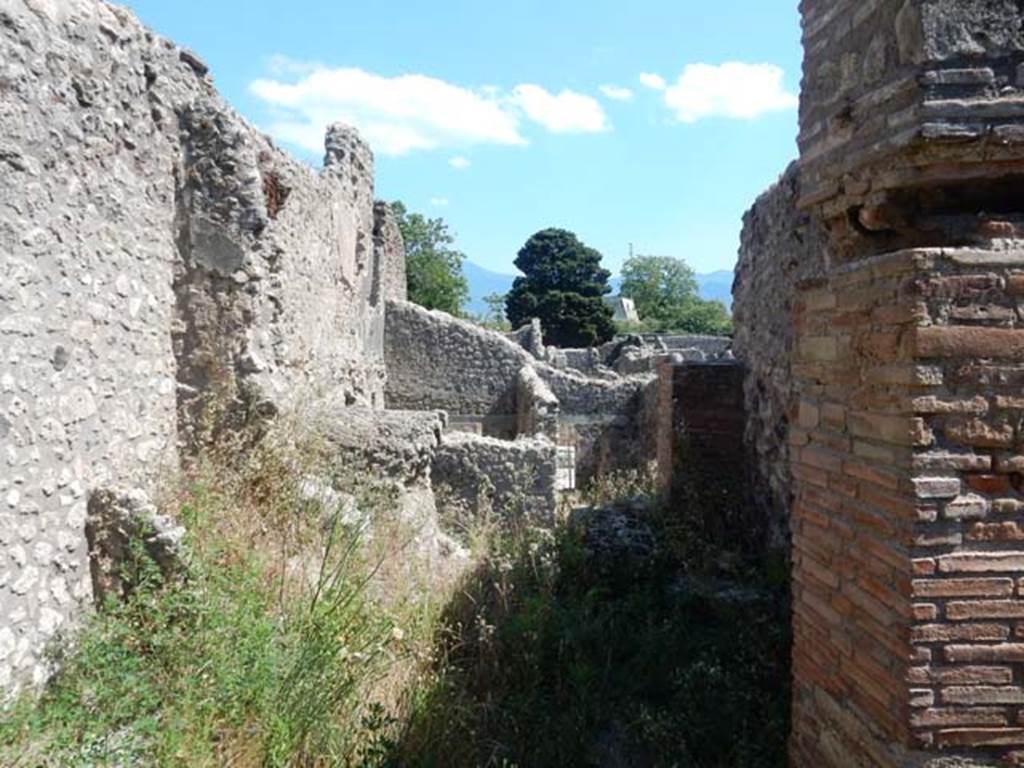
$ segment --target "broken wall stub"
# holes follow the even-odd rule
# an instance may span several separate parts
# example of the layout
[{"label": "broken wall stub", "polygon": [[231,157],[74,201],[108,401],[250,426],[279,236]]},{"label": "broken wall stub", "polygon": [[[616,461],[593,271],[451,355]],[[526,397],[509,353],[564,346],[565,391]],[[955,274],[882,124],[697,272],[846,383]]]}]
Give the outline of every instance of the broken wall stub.
[{"label": "broken wall stub", "polygon": [[1024,404],[1018,397],[1024,355],[1017,284],[1024,278],[1022,130],[1024,19],[1019,3],[1009,0],[881,0],[870,3],[803,0],[805,84],[801,102],[800,207],[828,227],[824,279],[800,290],[795,306],[792,374],[799,399],[789,431],[793,495],[793,724],[790,759],[795,766],[1000,765],[1024,759],[1022,648],[1017,641],[1023,614],[1024,538],[1018,534],[1024,508],[1018,474]]},{"label": "broken wall stub", "polygon": [[372,154],[352,130],[332,128],[322,174],[293,160],[236,114],[218,95],[201,59],[146,30],[129,11],[97,0],[13,0],[0,6],[0,170],[0,368],[0,684],[0,692],[44,679],[43,645],[77,616],[91,594],[84,527],[89,494],[108,487],[147,488],[178,467],[179,446],[190,449],[199,438],[205,402],[217,399],[233,419],[272,412],[315,397],[369,406],[383,403],[383,296],[388,278],[375,276]]},{"label": "broken wall stub", "polygon": [[519,370],[517,378],[517,435],[544,436],[553,442],[557,440],[560,409],[559,401],[550,388],[540,377],[533,367],[525,366]]},{"label": "broken wall stub", "polygon": [[379,285],[374,288],[380,292],[380,299],[385,302],[390,300],[403,301],[407,300],[407,270],[405,248],[402,236],[395,213],[390,204],[378,200],[374,205],[374,227],[373,231],[375,254],[377,265],[374,271],[378,278]]},{"label": "broken wall stub", "polygon": [[454,514],[469,522],[493,519],[505,522],[550,526],[555,523],[557,506],[556,477],[556,447],[549,439],[523,438],[511,441],[460,433],[446,435],[438,449],[432,465],[431,481],[440,501],[448,510],[448,514]]}]

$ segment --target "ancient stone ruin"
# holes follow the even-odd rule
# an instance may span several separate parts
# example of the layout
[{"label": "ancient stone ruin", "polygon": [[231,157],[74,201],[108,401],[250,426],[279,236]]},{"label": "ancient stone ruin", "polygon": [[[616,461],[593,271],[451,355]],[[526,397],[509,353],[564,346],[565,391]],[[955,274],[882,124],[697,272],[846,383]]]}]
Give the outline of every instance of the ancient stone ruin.
[{"label": "ancient stone ruin", "polygon": [[[550,523],[561,491],[609,472],[657,464],[666,493],[698,452],[721,473],[749,483],[752,515],[769,547],[790,551],[793,599],[793,766],[977,766],[1024,762],[1024,427],[1024,330],[1020,329],[1024,272],[1024,12],[1015,0],[803,0],[805,60],[798,159],[746,215],[734,290],[735,339],[630,337],[594,350],[549,350],[535,324],[504,335],[405,302],[404,247],[387,205],[374,202],[372,153],[354,130],[338,125],[327,131],[323,169],[317,173],[289,157],[221,100],[200,58],[143,28],[130,12],[98,0],[12,0],[0,8],[0,452],[0,688],[7,693],[46,680],[45,645],[76,622],[94,597],[123,589],[105,563],[118,555],[122,532],[156,520],[149,493],[225,430],[298,410],[322,421],[333,449],[391,478],[407,514],[423,521],[435,556],[445,556],[435,510],[440,498],[472,515],[495,511]],[[165,557],[179,534],[163,521],[145,540]]]},{"label": "ancient stone ruin", "polygon": [[0,79],[2,83],[0,227],[0,430],[4,467],[0,475],[0,688],[46,676],[41,654],[45,642],[77,615],[91,594],[85,530],[90,498],[113,486],[150,487],[177,466],[181,455],[204,438],[199,410],[212,396],[237,418],[272,414],[293,404],[300,393],[338,404],[380,408],[384,393],[383,329],[385,299],[402,293],[402,261],[385,208],[373,207],[372,154],[353,132],[340,126],[329,132],[323,172],[315,173],[282,152],[222,102],[198,57],[149,32],[126,10],[93,0],[53,3],[16,1],[0,8]]},{"label": "ancient stone ruin", "polygon": [[525,329],[511,339],[406,303],[404,248],[388,205],[373,202],[373,154],[353,130],[338,124],[327,131],[323,168],[318,173],[290,158],[222,101],[199,57],[145,30],[129,11],[97,0],[17,0],[0,8],[1,164],[6,182],[0,192],[0,434],[4,463],[0,486],[0,689],[9,692],[47,678],[44,648],[61,630],[70,629],[92,599],[121,591],[112,564],[129,534],[152,521],[150,494],[196,452],[234,427],[297,411],[320,424],[338,454],[393,481],[402,513],[430,533],[426,548],[439,554],[447,547],[436,523],[435,491],[470,515],[508,508],[515,497],[517,513],[551,522],[561,473],[563,485],[654,456],[645,426],[655,410],[650,398],[659,349],[636,339],[630,344],[633,375],[573,371],[564,359],[555,367]]}]

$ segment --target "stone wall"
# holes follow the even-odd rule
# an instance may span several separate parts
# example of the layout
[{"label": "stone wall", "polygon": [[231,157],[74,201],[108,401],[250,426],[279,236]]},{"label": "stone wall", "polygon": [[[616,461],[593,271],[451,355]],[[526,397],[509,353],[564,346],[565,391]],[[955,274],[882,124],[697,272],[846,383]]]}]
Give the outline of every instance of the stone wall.
[{"label": "stone wall", "polygon": [[317,396],[346,404],[383,405],[383,301],[389,278],[374,268],[372,155],[354,133],[338,127],[328,137],[324,171],[319,174],[291,159],[231,110],[216,93],[201,59],[144,29],[129,11],[94,0],[10,0],[0,10],[0,75],[4,93],[0,116],[0,162],[6,183],[0,189],[0,442],[5,468],[0,481],[0,690],[45,677],[42,644],[73,619],[90,594],[84,527],[89,493],[109,485],[147,486],[177,465],[179,444],[188,451],[201,437],[204,409],[212,397],[232,419],[264,415]]},{"label": "stone wall", "polygon": [[[578,478],[583,482],[605,472],[640,466],[654,456],[653,423],[648,407],[654,392],[653,376],[618,377],[601,379],[555,368],[540,361],[507,336],[452,317],[405,302],[388,302],[385,350],[388,374],[386,402],[389,408],[418,410],[441,409],[448,413],[450,427],[510,440],[519,435],[520,422],[548,432],[549,419],[522,419],[519,400],[521,370],[531,368],[546,388],[544,409],[551,413],[550,393],[558,401],[557,443],[576,448]],[[524,414],[534,405],[523,403]]]},{"label": "stone wall", "polygon": [[547,439],[522,438],[512,441],[461,433],[451,433],[445,436],[432,464],[432,483],[440,503],[452,513],[472,523],[494,518],[498,521],[550,525],[554,524],[557,505],[556,482],[556,446]]},{"label": "stone wall", "polygon": [[793,409],[796,388],[792,372],[795,332],[793,310],[799,286],[807,286],[823,279],[827,267],[826,234],[821,221],[795,207],[800,196],[798,167],[793,163],[774,186],[762,195],[745,215],[733,289],[734,355],[745,367],[744,387],[747,421],[744,438],[751,457],[752,500],[762,517],[768,520],[772,546],[783,549],[788,543],[791,490],[788,442],[790,414]]},{"label": "stone wall", "polygon": [[386,401],[389,408],[416,410],[443,409],[453,417],[475,417],[481,423],[484,434],[512,438],[515,434],[517,377],[520,369],[531,364],[533,359],[524,349],[503,336],[437,311],[430,311],[409,302],[388,302],[385,351],[389,375],[386,390]]}]

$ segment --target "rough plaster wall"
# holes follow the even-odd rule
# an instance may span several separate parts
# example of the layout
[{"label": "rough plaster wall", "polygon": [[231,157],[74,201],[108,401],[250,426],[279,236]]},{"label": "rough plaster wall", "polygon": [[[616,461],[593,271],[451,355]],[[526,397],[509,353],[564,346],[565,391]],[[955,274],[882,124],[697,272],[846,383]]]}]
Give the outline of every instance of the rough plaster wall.
[{"label": "rough plaster wall", "polygon": [[199,396],[219,382],[240,403],[280,408],[310,389],[350,402],[382,401],[383,302],[372,308],[372,159],[364,144],[345,130],[334,131],[323,175],[292,161],[229,109],[217,95],[200,59],[149,32],[126,10],[94,0],[7,0],[0,11],[0,316],[0,690],[44,678],[46,671],[40,655],[44,642],[68,624],[89,597],[84,525],[89,492],[113,484],[146,486],[176,465],[177,434],[189,439]]},{"label": "rough plaster wall", "polygon": [[792,494],[788,444],[789,420],[794,401],[795,385],[792,374],[795,332],[793,317],[799,286],[823,278],[826,269],[825,232],[821,223],[795,208],[800,194],[797,168],[794,163],[745,215],[733,292],[734,354],[746,367],[744,386],[747,420],[745,439],[753,458],[752,494],[759,511],[769,519],[773,545],[783,547],[788,540],[788,521]]}]

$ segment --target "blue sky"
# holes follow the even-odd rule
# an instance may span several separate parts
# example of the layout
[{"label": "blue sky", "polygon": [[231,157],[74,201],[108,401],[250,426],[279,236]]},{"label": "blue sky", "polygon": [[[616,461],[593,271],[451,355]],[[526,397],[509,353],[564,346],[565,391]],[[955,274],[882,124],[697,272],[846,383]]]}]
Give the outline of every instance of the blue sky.
[{"label": "blue sky", "polygon": [[318,165],[322,154],[322,124],[329,118],[355,122],[375,147],[378,198],[403,200],[411,209],[446,219],[456,234],[458,245],[475,263],[509,273],[517,250],[531,233],[550,225],[570,229],[604,254],[606,266],[617,272],[632,241],[637,252],[683,257],[700,272],[733,268],[742,212],[796,155],[796,106],[800,72],[799,26],[795,0],[640,0],[633,4],[607,0],[368,2],[325,0],[127,0],[143,21],[164,35],[197,51],[209,64],[218,87],[241,113],[303,159]]}]

